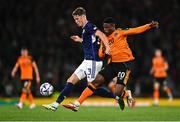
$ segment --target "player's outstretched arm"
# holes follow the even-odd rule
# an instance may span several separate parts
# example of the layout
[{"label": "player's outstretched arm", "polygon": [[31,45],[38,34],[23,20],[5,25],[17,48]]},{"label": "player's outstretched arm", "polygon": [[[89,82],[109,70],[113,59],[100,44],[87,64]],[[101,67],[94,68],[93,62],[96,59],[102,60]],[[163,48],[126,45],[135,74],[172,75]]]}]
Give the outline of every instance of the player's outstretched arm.
[{"label": "player's outstretched arm", "polygon": [[133,35],[142,33],[150,29],[154,28],[158,28],[159,27],[159,23],[155,21],[152,21],[151,23],[143,25],[144,26],[140,26],[135,28],[130,28],[129,30],[125,30],[123,31],[123,35]]},{"label": "player's outstretched arm", "polygon": [[33,62],[33,66],[36,76],[36,82],[39,83],[40,81],[39,71],[36,63],[35,62],[34,60]]},{"label": "player's outstretched arm", "polygon": [[108,40],[105,34],[99,30],[97,30],[95,34],[97,36],[100,38],[105,46],[105,53],[109,55],[110,55],[110,48],[108,42]]},{"label": "player's outstretched arm", "polygon": [[74,36],[69,37],[76,42],[78,42],[82,43],[83,39],[81,38],[77,35],[72,35]]},{"label": "player's outstretched arm", "polygon": [[17,62],[14,67],[11,73],[11,76],[14,77],[16,73],[19,66],[19,63]]}]

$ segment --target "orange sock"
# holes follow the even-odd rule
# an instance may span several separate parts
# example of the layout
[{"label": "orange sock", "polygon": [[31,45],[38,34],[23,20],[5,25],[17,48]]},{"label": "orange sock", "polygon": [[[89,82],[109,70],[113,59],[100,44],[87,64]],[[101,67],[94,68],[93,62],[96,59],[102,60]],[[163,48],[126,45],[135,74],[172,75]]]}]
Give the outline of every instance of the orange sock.
[{"label": "orange sock", "polygon": [[25,99],[26,101],[26,96],[27,96],[25,92],[22,92],[21,96],[20,97],[20,102],[23,103],[24,103]]},{"label": "orange sock", "polygon": [[153,97],[155,99],[159,99],[159,90],[154,90]]},{"label": "orange sock", "polygon": [[34,103],[34,99],[32,94],[31,91],[28,95],[28,97],[30,104],[33,104]]},{"label": "orange sock", "polygon": [[87,87],[82,93],[80,97],[79,97],[77,101],[81,104],[90,96],[95,92],[93,91],[89,88]]}]

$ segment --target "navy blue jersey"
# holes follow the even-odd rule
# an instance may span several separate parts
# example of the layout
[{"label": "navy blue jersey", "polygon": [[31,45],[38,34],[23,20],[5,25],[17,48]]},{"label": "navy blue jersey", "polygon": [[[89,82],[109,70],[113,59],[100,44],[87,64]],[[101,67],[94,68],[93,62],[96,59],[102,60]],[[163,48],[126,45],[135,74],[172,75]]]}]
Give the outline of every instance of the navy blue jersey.
[{"label": "navy blue jersey", "polygon": [[101,60],[98,55],[98,51],[100,46],[99,40],[97,36],[95,36],[95,31],[96,33],[97,27],[95,25],[90,22],[89,22],[83,27],[82,38],[83,39],[82,43],[84,54],[84,59],[88,60],[92,60],[99,61]]}]

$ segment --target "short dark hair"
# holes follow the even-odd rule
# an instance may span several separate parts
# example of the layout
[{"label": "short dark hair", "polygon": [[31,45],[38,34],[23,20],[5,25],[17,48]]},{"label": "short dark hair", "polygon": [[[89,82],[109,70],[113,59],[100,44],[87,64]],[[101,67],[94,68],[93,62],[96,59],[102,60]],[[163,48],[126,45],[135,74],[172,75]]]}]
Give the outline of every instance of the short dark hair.
[{"label": "short dark hair", "polygon": [[86,15],[86,11],[83,7],[79,7],[77,8],[72,12],[72,16],[79,15],[77,16]]},{"label": "short dark hair", "polygon": [[25,46],[24,46],[20,49],[23,50],[27,50],[29,49]]},{"label": "short dark hair", "polygon": [[116,20],[115,22],[114,18],[110,17],[108,17],[104,19],[103,23],[114,24],[116,24]]}]

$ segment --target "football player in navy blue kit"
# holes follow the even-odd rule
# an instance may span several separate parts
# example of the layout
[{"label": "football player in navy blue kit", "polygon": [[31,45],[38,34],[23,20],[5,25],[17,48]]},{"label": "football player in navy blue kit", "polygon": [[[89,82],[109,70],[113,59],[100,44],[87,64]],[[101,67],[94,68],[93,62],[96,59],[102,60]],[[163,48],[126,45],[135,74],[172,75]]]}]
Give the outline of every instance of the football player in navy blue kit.
[{"label": "football player in navy blue kit", "polygon": [[106,54],[110,54],[110,49],[108,44],[108,40],[104,33],[99,30],[94,24],[87,20],[86,14],[86,10],[80,6],[73,11],[72,15],[75,21],[75,23],[79,26],[77,27],[82,27],[82,37],[80,37],[77,35],[75,35],[71,36],[71,39],[82,44],[84,55],[84,59],[77,69],[75,71],[68,79],[66,84],[64,88],[61,92],[56,101],[50,104],[46,104],[42,106],[49,110],[56,111],[59,105],[71,92],[73,88],[73,87],[77,82],[86,77],[88,82],[89,82],[93,81],[96,76],[101,69],[103,64],[101,59],[99,58],[98,53],[99,47],[100,45],[99,40],[101,40],[105,46],[106,48],[105,52]]}]

